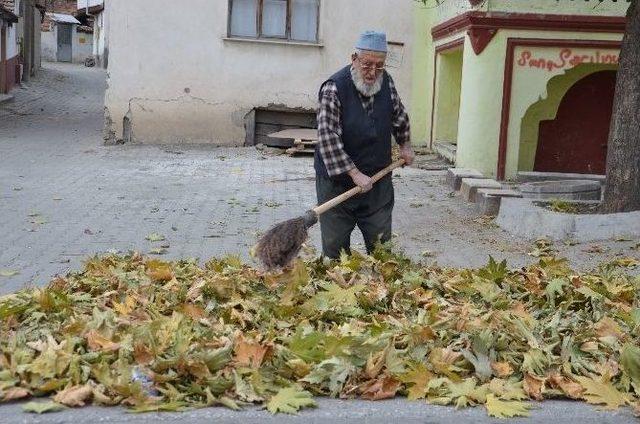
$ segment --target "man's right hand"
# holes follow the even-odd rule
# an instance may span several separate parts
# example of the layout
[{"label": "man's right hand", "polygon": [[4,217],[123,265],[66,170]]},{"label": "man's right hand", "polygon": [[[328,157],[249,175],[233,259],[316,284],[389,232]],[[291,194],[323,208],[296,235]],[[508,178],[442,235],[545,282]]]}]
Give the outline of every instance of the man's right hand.
[{"label": "man's right hand", "polygon": [[372,189],[373,183],[372,179],[368,176],[359,171],[356,167],[348,172],[349,175],[352,179],[355,185],[359,186],[362,190],[362,193],[368,192]]}]

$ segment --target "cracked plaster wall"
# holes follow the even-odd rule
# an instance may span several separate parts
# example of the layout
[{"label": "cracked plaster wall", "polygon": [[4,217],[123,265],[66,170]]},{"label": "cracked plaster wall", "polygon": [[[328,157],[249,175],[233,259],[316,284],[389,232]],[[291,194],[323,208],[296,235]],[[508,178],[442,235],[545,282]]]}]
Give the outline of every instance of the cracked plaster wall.
[{"label": "cracked plaster wall", "polygon": [[387,31],[389,41],[405,42],[402,65],[390,71],[404,100],[408,103],[410,92],[413,0],[395,0],[392,8],[386,0],[321,0],[320,25],[320,46],[303,46],[287,44],[267,44],[226,39],[228,4],[226,0],[190,0],[188,8],[181,3],[164,0],[112,0],[108,9],[110,24],[110,50],[109,75],[106,103],[116,137],[122,138],[124,117],[128,114],[131,120],[132,141],[146,143],[211,143],[223,145],[242,145],[245,140],[244,118],[252,109],[277,104],[290,108],[313,109],[316,105],[317,90],[322,81],[349,61],[352,48],[360,32],[366,29],[381,29]]}]

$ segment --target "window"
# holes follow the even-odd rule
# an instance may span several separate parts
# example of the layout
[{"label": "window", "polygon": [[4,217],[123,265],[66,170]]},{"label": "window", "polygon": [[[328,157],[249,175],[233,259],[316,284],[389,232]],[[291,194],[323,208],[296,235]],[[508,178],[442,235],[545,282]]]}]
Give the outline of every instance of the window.
[{"label": "window", "polygon": [[229,35],[233,37],[271,38],[295,41],[318,42],[318,30],[319,0],[229,0]]}]

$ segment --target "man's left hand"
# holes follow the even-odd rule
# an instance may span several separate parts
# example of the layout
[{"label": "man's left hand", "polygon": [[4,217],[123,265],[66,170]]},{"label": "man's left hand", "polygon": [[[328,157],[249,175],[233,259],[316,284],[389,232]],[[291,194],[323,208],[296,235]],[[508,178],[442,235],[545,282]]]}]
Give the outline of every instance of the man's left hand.
[{"label": "man's left hand", "polygon": [[415,157],[415,154],[410,144],[409,143],[405,143],[399,148],[400,158],[405,161],[405,165],[408,166],[412,165],[413,162]]}]

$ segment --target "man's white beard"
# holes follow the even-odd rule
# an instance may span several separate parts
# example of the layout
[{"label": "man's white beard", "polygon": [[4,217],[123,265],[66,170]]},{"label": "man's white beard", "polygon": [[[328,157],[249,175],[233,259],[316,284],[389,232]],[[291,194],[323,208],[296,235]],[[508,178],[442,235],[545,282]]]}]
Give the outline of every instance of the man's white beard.
[{"label": "man's white beard", "polygon": [[383,74],[379,75],[376,80],[373,84],[367,84],[361,74],[352,66],[351,71],[352,80],[357,89],[363,96],[368,97],[374,96],[376,94],[381,90],[382,86],[383,78]]}]

